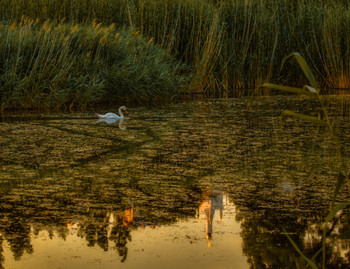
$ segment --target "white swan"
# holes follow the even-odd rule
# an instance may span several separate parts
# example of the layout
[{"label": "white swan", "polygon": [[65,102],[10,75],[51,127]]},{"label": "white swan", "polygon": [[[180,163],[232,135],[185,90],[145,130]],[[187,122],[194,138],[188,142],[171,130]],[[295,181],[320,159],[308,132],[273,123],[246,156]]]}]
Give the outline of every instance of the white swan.
[{"label": "white swan", "polygon": [[109,112],[103,115],[99,114],[96,113],[97,116],[101,119],[123,119],[124,117],[124,115],[122,111],[123,110],[127,113],[128,113],[127,108],[125,106],[121,106],[118,111],[119,115],[115,114],[116,113]]}]

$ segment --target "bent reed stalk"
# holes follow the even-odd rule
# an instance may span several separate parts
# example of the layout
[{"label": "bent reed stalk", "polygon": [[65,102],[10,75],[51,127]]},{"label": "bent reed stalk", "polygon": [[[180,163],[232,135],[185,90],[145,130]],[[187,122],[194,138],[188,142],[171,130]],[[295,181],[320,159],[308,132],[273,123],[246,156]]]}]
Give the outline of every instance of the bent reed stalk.
[{"label": "bent reed stalk", "polygon": [[[288,63],[288,72],[280,73],[278,69],[283,57],[293,51],[299,51],[311,65],[314,70],[317,82],[325,89],[324,93],[331,93],[333,88],[350,88],[350,38],[348,34],[350,30],[350,6],[346,0],[331,1],[307,0],[300,1],[280,0],[147,0],[44,0],[40,1],[28,0],[0,0],[0,12],[3,28],[10,27],[15,21],[18,28],[22,27],[20,23],[24,18],[35,21],[35,26],[43,25],[47,22],[59,25],[90,27],[94,23],[107,28],[113,24],[116,29],[127,29],[144,37],[146,43],[150,40],[167,53],[189,67],[181,72],[183,80],[187,80],[186,84],[176,83],[186,87],[188,91],[201,91],[215,97],[234,97],[248,94],[246,88],[253,88],[262,81],[299,86],[304,84],[304,79],[300,74],[296,65]],[[150,89],[152,84],[151,77],[144,82],[138,85]],[[164,87],[153,90],[157,95]]]},{"label": "bent reed stalk", "polygon": [[[318,116],[308,115],[288,110],[283,111],[282,115],[292,117],[309,122],[309,123],[328,128],[333,140],[335,141],[339,164],[338,175],[332,200],[329,213],[326,217],[324,222],[322,234],[322,246],[319,251],[315,253],[313,257],[309,258],[301,251],[297,245],[288,234],[286,230],[284,231],[289,240],[296,250],[305,260],[310,268],[326,268],[326,251],[327,237],[328,228],[327,224],[331,222],[336,215],[346,207],[350,206],[350,200],[337,202],[337,197],[342,186],[347,184],[347,190],[350,197],[350,178],[346,162],[343,156],[343,152],[340,145],[340,140],[334,131],[325,106],[320,94],[320,88],[313,73],[304,58],[298,53],[292,53],[283,60],[282,64],[282,68],[286,60],[291,57],[295,58],[298,64],[310,85],[305,85],[301,88],[292,87],[268,83],[264,83],[255,89],[256,93],[260,88],[267,88],[302,95],[308,96],[317,100],[319,104],[319,111],[317,111]],[[317,258],[322,254],[321,262],[317,262]]]}]

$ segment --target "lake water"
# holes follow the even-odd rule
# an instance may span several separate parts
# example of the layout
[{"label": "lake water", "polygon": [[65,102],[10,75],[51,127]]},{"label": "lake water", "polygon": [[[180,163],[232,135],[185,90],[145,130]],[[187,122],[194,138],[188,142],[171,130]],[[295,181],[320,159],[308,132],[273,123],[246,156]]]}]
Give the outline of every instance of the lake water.
[{"label": "lake water", "polygon": [[[199,101],[148,108],[128,108],[129,113],[123,122],[110,123],[98,122],[93,113],[12,115],[3,115],[0,126],[0,268],[245,268],[301,268],[307,265],[283,233],[284,228],[304,254],[311,257],[320,249],[322,237],[322,222],[328,213],[338,177],[340,161],[336,148],[341,147],[343,161],[349,166],[350,127],[349,116],[349,99],[333,97],[325,99],[339,141],[334,140],[327,129],[288,117],[281,118],[282,111],[288,109],[310,115],[315,115],[317,103],[307,98],[281,96],[252,99],[236,99]],[[346,268],[350,260],[350,213],[344,209],[328,226],[327,243],[327,268]],[[343,185],[336,201],[349,200],[348,189]]]}]

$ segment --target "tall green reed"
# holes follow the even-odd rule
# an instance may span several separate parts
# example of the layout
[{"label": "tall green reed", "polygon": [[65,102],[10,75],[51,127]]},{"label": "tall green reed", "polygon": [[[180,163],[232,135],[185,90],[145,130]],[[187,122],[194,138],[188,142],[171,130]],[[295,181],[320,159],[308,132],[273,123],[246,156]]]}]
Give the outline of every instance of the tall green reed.
[{"label": "tall green reed", "polygon": [[[342,185],[347,185],[348,193],[350,197],[350,179],[348,169],[344,159],[339,138],[334,130],[320,93],[320,89],[313,73],[304,58],[298,53],[293,53],[284,59],[282,66],[283,67],[286,60],[291,57],[294,57],[307,79],[310,85],[305,85],[301,88],[280,85],[276,84],[264,83],[257,87],[256,92],[261,88],[267,88],[311,97],[318,101],[319,105],[319,111],[315,111],[317,116],[304,114],[288,110],[283,111],[282,115],[292,117],[309,122],[316,125],[327,127],[335,143],[339,162],[338,177],[335,183],[335,188],[331,204],[329,213],[325,218],[323,227],[322,242],[322,247],[310,258],[305,255],[291,238],[285,230],[286,235],[296,250],[305,260],[310,267],[316,268],[321,264],[321,268],[325,268],[326,264],[327,225],[339,211],[343,210],[345,207],[350,206],[350,201],[345,201],[337,202],[337,197]],[[321,262],[319,265],[316,261],[316,258],[320,255],[322,255]]]},{"label": "tall green reed", "polygon": [[136,32],[116,29],[114,24],[106,27],[94,22],[90,25],[66,24],[46,21],[42,24],[27,18],[23,18],[20,22],[9,25],[0,25],[0,83],[2,87],[0,92],[1,110],[12,108],[31,108],[56,107],[71,108],[75,106],[82,107],[93,105],[103,102],[122,100],[144,101],[157,97],[169,97],[179,92],[185,82],[185,76],[179,73],[183,71],[183,65],[175,61],[162,50]]},{"label": "tall green reed", "polygon": [[[326,88],[331,87],[350,87],[346,78],[349,67],[349,45],[342,40],[346,32],[346,28],[342,30],[343,24],[347,22],[350,17],[350,10],[332,1],[325,1],[323,5],[316,1],[264,1],[254,0],[192,1],[188,0],[168,1],[135,0],[129,1],[131,8],[132,25],[147,35],[155,38],[155,42],[168,49],[170,53],[192,67],[196,75],[192,84],[190,90],[207,89],[215,95],[226,96],[246,95],[247,93],[239,89],[252,88],[261,81],[275,81],[297,85],[302,84],[303,79],[295,66],[289,74],[276,72],[283,57],[291,51],[301,51],[312,64],[316,71],[317,81]],[[338,14],[336,10],[342,10],[342,16],[332,19]],[[329,59],[343,59],[333,64]],[[324,35],[333,35],[325,41]],[[325,25],[325,21],[332,21],[332,24]],[[332,48],[336,44],[337,50]],[[335,72],[335,65],[339,71]],[[334,30],[338,27],[339,31]]]},{"label": "tall green reed", "polygon": [[232,96],[247,95],[246,88],[253,88],[262,81],[269,82],[273,81],[298,86],[304,84],[304,79],[298,71],[298,67],[294,65],[289,73],[279,73],[278,67],[284,56],[292,51],[300,51],[315,71],[316,80],[324,88],[350,87],[350,46],[348,38],[350,15],[350,7],[345,0],[332,1],[306,0],[301,1],[277,0],[264,1],[260,0],[100,0],[66,0],[62,1],[52,0],[33,1],[13,0],[0,0],[0,16],[6,25],[21,20],[23,15],[42,23],[47,20],[72,24],[90,24],[93,20],[106,26],[114,23],[117,28],[128,27],[152,40],[170,54],[189,66],[195,75],[189,86],[188,91],[205,91],[214,96]]}]

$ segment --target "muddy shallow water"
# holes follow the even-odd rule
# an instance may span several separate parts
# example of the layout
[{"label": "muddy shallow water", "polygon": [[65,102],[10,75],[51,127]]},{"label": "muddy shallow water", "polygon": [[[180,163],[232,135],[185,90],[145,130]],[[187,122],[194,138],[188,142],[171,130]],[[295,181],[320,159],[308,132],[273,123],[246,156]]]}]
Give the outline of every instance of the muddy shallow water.
[{"label": "muddy shallow water", "polygon": [[[325,102],[340,141],[333,139],[326,128],[314,126],[292,118],[281,118],[281,112],[286,109],[313,115],[316,105],[313,100],[285,96],[256,99],[247,107],[248,99],[217,100],[185,103],[154,108],[128,108],[129,113],[124,121],[114,123],[98,122],[93,113],[65,114],[4,115],[0,123],[0,261],[2,268],[249,268],[291,268],[304,267],[305,263],[282,232],[284,228],[303,252],[310,257],[319,249],[322,238],[321,222],[327,215],[336,184],[340,161],[336,149],[340,144],[345,162],[349,166],[350,129],[348,103],[346,99],[330,98]],[[349,212],[345,209],[330,225],[327,249],[327,267],[346,268],[350,257],[350,239]],[[345,185],[336,200],[341,201],[349,199]]]}]

